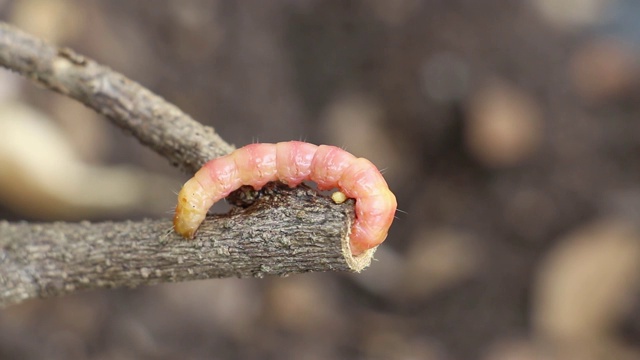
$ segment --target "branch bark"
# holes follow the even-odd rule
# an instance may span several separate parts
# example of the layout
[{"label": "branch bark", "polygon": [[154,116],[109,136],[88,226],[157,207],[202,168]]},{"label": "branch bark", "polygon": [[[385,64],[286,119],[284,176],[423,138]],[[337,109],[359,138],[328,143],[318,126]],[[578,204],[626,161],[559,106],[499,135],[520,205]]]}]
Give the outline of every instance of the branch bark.
[{"label": "branch bark", "polygon": [[[256,202],[244,209],[235,208],[230,214],[207,217],[195,241],[184,241],[172,231],[172,224],[167,220],[116,223],[80,224],[56,223],[52,224],[0,223],[0,307],[32,298],[41,298],[94,288],[133,287],[145,284],[237,276],[241,277],[337,270],[360,271],[370,264],[373,250],[354,258],[350,254],[348,236],[353,216],[353,202],[337,205],[314,190],[304,187],[291,189],[272,183],[264,189]],[[50,89],[71,97],[92,108],[188,173],[194,173],[208,160],[231,152],[234,148],[222,140],[212,128],[201,125],[177,108],[133,81],[68,49],[60,49],[0,22],[0,65],[17,72]]]},{"label": "branch bark", "polygon": [[360,270],[364,264],[353,259],[345,261],[342,239],[347,239],[353,213],[306,187],[290,189],[283,185],[270,184],[256,202],[246,209],[236,210],[229,214],[210,217],[199,230],[199,236],[194,241],[185,241],[173,232],[171,222],[167,220],[149,220],[140,222],[71,223],[36,224],[0,222],[0,306],[10,305],[30,298],[43,298],[66,294],[85,289],[126,287],[199,279],[230,277],[256,277],[331,270],[341,271]]}]

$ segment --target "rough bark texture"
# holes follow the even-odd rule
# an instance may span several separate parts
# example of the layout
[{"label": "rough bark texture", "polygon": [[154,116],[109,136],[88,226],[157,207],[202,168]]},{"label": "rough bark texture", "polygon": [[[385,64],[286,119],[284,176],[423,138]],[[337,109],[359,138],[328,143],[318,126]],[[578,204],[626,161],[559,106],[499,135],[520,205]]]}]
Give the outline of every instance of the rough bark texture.
[{"label": "rough bark texture", "polygon": [[219,137],[212,128],[198,123],[179,109],[135,82],[112,70],[74,52],[67,48],[57,48],[4,23],[0,23],[0,65],[24,75],[50,89],[75,99],[104,115],[115,124],[131,134],[185,172],[194,174],[206,161],[230,153],[234,148]]},{"label": "rough bark texture", "polygon": [[[353,259],[348,248],[348,236],[354,205],[336,205],[309,188],[289,190],[273,184],[262,191],[258,201],[242,210],[235,210],[229,215],[211,217],[203,224],[195,241],[184,241],[174,234],[169,220],[91,224],[27,224],[0,223],[0,306],[14,304],[29,298],[42,298],[70,293],[81,289],[121,287],[209,278],[261,276],[269,274],[280,275],[313,271],[344,270],[359,271],[370,264],[373,250]],[[193,173],[210,159],[229,153],[234,148],[222,140],[211,127],[201,125],[175,107],[136,83],[68,49],[59,49],[0,22],[0,65],[26,76],[50,89],[71,97],[94,109],[187,172]]]},{"label": "rough bark texture", "polygon": [[[210,217],[199,230],[199,237],[193,241],[185,241],[171,230],[171,222],[167,220],[149,220],[140,222],[68,223],[37,224],[0,222],[0,307],[31,298],[43,298],[62,295],[84,289],[126,287],[200,279],[230,277],[257,277],[330,270],[343,271],[357,268],[357,264],[348,265],[343,254],[341,239],[347,239],[353,213],[306,187],[291,189],[274,184],[268,186],[257,201],[245,209],[233,211],[229,214]],[[292,196],[279,196],[284,192]]]}]

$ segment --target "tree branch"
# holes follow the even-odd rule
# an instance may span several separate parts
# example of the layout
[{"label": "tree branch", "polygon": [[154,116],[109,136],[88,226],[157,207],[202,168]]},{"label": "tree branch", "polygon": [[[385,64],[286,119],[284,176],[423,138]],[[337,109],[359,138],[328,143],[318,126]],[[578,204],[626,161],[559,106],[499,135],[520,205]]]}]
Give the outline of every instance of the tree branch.
[{"label": "tree branch", "polygon": [[[65,294],[82,289],[105,288],[235,276],[242,277],[336,270],[360,271],[370,264],[373,250],[354,258],[350,254],[348,234],[353,218],[353,201],[338,206],[314,190],[304,187],[291,189],[273,183],[264,189],[256,202],[245,209],[234,209],[230,214],[207,217],[194,241],[186,241],[174,234],[169,220],[115,223],[46,224],[0,223],[0,307],[26,300]],[[24,75],[48,88],[73,98],[94,109],[187,172],[194,173],[208,160],[231,152],[234,148],[222,140],[212,128],[201,125],[175,107],[131,80],[68,49],[59,49],[8,25],[0,23],[0,65]]]},{"label": "tree branch", "polygon": [[105,116],[114,123],[166,158],[174,165],[191,174],[196,172],[206,161],[226,154],[234,150],[234,146],[229,145],[216,134],[213,128],[200,124],[174,106],[137,83],[114,71],[74,52],[66,47],[60,49],[0,21],[0,65],[17,72],[50,89],[75,99]]},{"label": "tree branch", "polygon": [[28,299],[62,295],[85,289],[125,287],[200,279],[231,277],[257,277],[316,271],[358,271],[368,265],[369,259],[353,259],[348,248],[348,233],[353,216],[350,208],[334,204],[331,200],[306,187],[291,189],[279,184],[270,184],[257,201],[247,208],[224,215],[211,216],[201,227],[197,239],[187,242],[173,232],[171,222],[167,220],[148,220],[143,222],[68,223],[37,224],[0,222],[0,306],[10,305]]}]

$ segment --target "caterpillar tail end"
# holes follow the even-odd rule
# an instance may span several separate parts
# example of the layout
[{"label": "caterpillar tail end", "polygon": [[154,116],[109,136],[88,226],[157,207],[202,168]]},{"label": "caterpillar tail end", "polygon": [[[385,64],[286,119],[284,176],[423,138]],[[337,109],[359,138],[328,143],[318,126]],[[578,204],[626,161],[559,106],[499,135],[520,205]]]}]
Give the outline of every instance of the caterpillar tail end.
[{"label": "caterpillar tail end", "polygon": [[175,232],[180,235],[184,238],[190,240],[194,238],[198,227],[194,227],[193,225],[188,222],[184,220],[184,217],[179,207],[177,207],[173,220],[173,227]]}]

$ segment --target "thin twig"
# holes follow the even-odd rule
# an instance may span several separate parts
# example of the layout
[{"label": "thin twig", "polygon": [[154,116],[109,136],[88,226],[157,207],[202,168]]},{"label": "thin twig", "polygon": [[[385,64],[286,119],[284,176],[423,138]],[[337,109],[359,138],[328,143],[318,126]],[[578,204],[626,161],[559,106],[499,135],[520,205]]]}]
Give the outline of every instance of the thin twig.
[{"label": "thin twig", "polygon": [[196,172],[206,161],[227,154],[235,149],[219,137],[212,128],[198,123],[179,109],[135,82],[116,72],[66,48],[58,48],[0,21],[0,65],[17,72],[50,89],[75,99],[104,115],[114,123],[166,158],[174,165],[191,174]]}]

